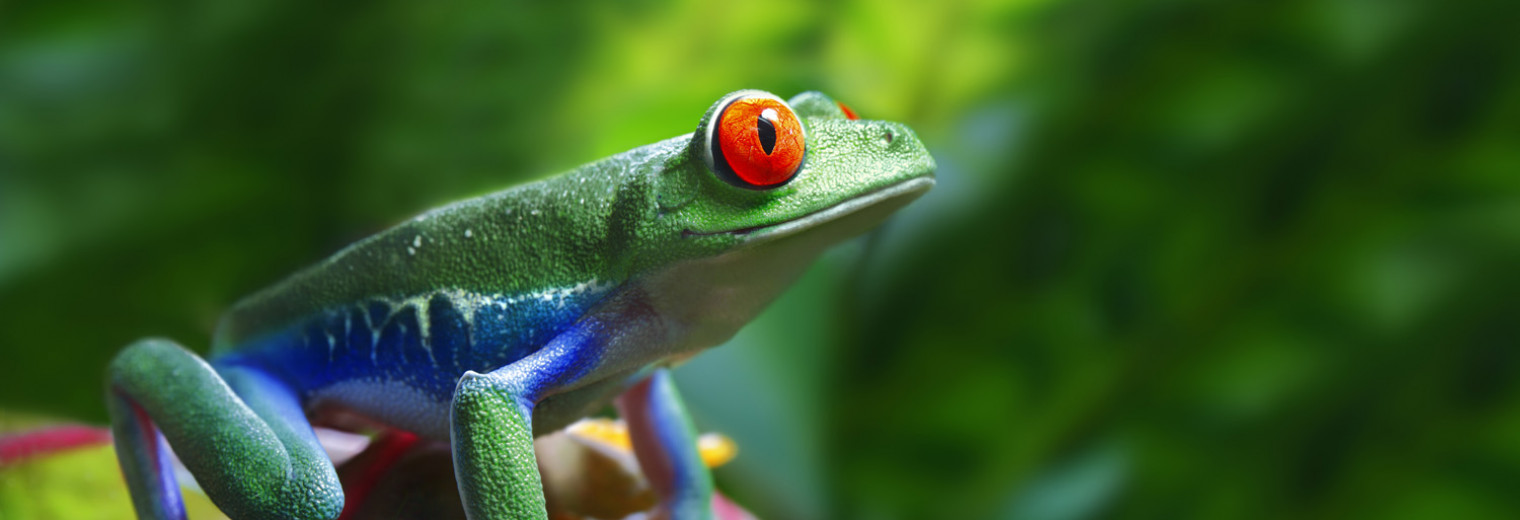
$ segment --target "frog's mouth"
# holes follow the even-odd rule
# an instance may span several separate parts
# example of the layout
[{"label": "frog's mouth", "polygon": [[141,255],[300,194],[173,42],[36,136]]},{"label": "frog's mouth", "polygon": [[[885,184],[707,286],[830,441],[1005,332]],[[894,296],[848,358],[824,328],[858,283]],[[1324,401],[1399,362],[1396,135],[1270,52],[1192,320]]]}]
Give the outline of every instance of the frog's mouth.
[{"label": "frog's mouth", "polygon": [[778,222],[734,229],[705,232],[685,230],[682,236],[691,237],[725,235],[741,236],[751,240],[763,238],[777,238],[820,227],[830,222],[842,220],[858,213],[864,215],[868,209],[885,209],[886,211],[873,211],[868,213],[879,213],[881,218],[868,220],[862,228],[871,226],[897,209],[927,192],[936,183],[933,177],[925,176],[911,179],[886,186],[845,200],[821,210]]}]

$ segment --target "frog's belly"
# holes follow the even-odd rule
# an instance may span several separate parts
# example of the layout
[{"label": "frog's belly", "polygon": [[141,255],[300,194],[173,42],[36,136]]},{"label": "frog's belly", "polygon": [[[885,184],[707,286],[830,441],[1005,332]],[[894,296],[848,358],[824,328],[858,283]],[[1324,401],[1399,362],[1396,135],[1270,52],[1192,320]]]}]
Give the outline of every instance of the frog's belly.
[{"label": "frog's belly", "polygon": [[[316,410],[331,410],[334,406],[347,412],[353,412],[370,419],[426,437],[441,440],[449,439],[450,400],[441,400],[433,393],[412,386],[404,382],[375,379],[355,379],[335,383],[310,393],[308,408]],[[323,423],[322,418],[318,417],[314,422]]]},{"label": "frog's belly", "polygon": [[[445,441],[450,438],[450,416],[451,402],[432,393],[401,382],[376,379],[357,379],[333,384],[312,392],[308,407],[314,410],[340,410],[357,414],[365,418],[431,438]],[[535,436],[555,431],[604,407],[639,379],[646,376],[647,367],[619,372],[575,390],[550,396],[535,406],[532,421]],[[319,416],[315,421],[320,424],[326,422]]]}]

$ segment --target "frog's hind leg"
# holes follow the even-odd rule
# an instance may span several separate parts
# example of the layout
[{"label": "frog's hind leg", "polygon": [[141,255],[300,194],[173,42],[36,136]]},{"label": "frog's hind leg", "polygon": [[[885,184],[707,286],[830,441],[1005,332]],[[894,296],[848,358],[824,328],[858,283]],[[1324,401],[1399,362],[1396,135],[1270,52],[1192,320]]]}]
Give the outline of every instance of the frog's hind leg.
[{"label": "frog's hind leg", "polygon": [[217,370],[187,350],[168,340],[148,339],[132,344],[121,352],[110,365],[107,394],[117,454],[140,518],[184,518],[183,505],[164,443],[170,444],[213,502],[232,518],[335,518],[343,507],[343,496],[333,467],[318,443],[294,392],[286,385],[256,369],[234,365]]},{"label": "frog's hind leg", "polygon": [[712,518],[713,481],[698,451],[696,430],[676,390],[668,369],[662,368],[623,393],[616,402],[619,413],[627,423],[635,454],[641,469],[660,498],[663,517],[679,520]]}]

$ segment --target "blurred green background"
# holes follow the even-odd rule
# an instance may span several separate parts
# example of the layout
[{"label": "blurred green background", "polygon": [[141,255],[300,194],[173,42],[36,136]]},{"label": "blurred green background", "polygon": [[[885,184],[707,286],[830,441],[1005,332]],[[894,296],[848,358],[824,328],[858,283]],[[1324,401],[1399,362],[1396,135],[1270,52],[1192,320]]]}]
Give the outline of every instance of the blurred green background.
[{"label": "blurred green background", "polygon": [[241,297],[364,236],[435,205],[533,179],[693,129],[706,106],[731,89],[824,90],[867,118],[903,121],[915,129],[941,165],[939,186],[879,232],[830,253],[795,288],[735,340],[677,371],[700,428],[731,434],[742,454],[717,474],[724,491],[764,518],[1032,518],[1504,518],[1520,508],[1520,67],[1515,3],[1378,0],[1197,1],[1041,0],[1005,2],[495,2],[8,2],[0,6],[0,409],[103,423],[102,367],[116,349],[144,335],[166,335],[203,350],[219,312]]}]

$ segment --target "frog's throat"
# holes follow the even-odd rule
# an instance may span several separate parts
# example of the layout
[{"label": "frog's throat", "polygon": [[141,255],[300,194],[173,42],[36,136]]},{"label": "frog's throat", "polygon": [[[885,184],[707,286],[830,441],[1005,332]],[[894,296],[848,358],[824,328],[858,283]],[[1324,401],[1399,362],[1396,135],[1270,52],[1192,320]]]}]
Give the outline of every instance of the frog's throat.
[{"label": "frog's throat", "polygon": [[916,177],[880,188],[845,200],[821,210],[779,222],[734,229],[705,232],[687,230],[683,231],[683,236],[689,237],[723,235],[738,235],[753,239],[766,239],[783,237],[818,227],[823,224],[890,201],[900,206],[927,192],[936,183],[933,177]]}]

